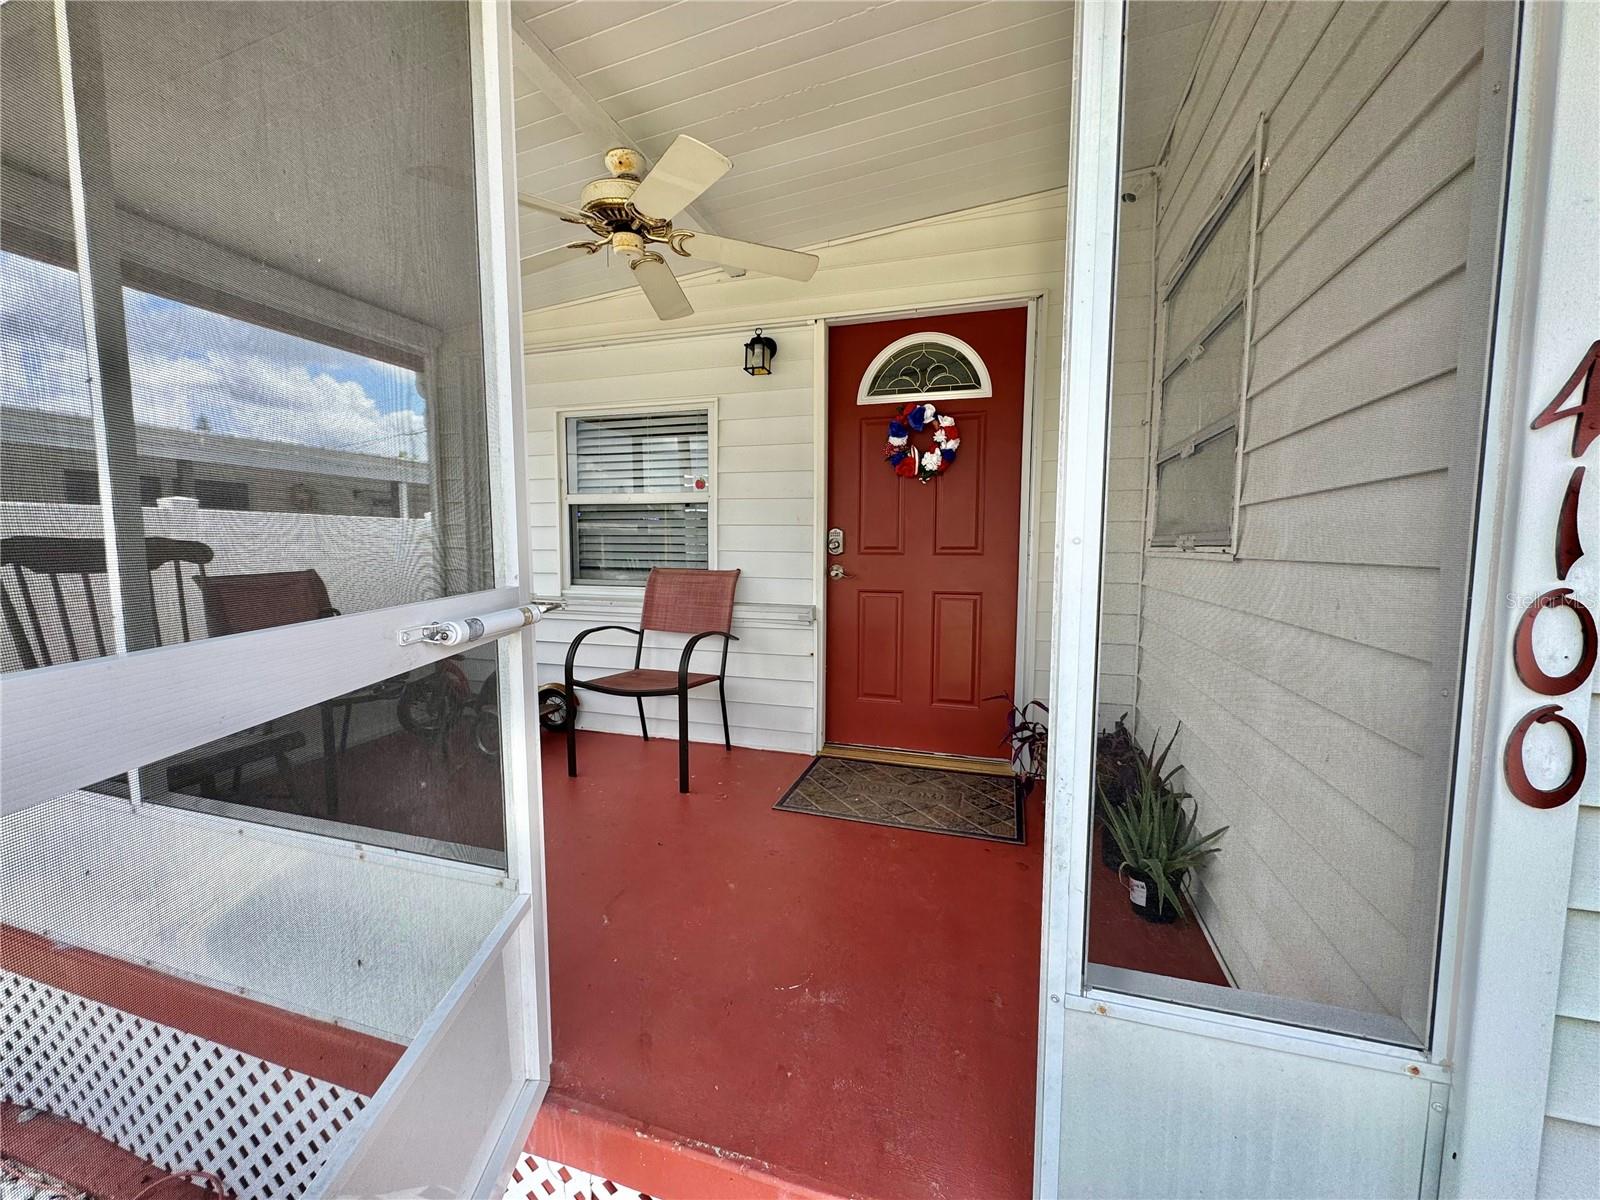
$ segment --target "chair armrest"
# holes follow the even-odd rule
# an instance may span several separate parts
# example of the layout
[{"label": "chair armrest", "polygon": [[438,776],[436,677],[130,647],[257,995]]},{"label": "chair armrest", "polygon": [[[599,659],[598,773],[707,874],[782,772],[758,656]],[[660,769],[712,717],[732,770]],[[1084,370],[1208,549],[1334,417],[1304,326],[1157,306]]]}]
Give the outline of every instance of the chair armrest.
[{"label": "chair armrest", "polygon": [[739,640],[737,636],[724,631],[712,630],[692,635],[685,644],[680,660],[679,669],[679,688],[686,687],[691,657],[698,644],[705,639],[713,636],[723,638],[723,657],[721,674],[725,675],[728,646],[733,641]]},{"label": "chair armrest", "polygon": [[603,625],[582,630],[570,642],[565,664],[565,678],[571,681],[577,653],[582,642],[592,634],[605,631],[619,631],[636,635],[642,647],[643,630],[617,625]]}]

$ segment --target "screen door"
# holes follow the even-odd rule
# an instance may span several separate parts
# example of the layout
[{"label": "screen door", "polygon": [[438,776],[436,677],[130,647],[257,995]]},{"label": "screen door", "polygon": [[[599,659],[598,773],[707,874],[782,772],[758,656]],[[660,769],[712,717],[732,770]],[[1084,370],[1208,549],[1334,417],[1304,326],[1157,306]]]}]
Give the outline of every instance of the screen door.
[{"label": "screen door", "polygon": [[[27,1059],[3,1079],[6,1101],[52,1113],[169,1171],[213,1171],[240,1197],[434,1185],[465,1191],[491,1166],[482,1143],[510,1113],[530,1112],[545,1070],[536,752],[528,740],[531,630],[448,648],[398,637],[404,629],[516,607],[526,598],[519,536],[520,348],[503,193],[505,13],[459,3],[18,3],[4,4],[0,269],[4,345],[0,507],[5,799],[4,982]],[[450,1095],[456,1116],[407,1157],[410,1093]],[[98,1047],[95,1072],[69,1070],[73,1030]],[[245,1060],[244,1081],[217,1091],[207,1070]],[[153,1079],[156,1093],[200,1108],[171,1117],[140,1085]],[[101,1037],[130,1024],[148,1039]],[[389,1138],[378,1165],[361,1146]]]}]

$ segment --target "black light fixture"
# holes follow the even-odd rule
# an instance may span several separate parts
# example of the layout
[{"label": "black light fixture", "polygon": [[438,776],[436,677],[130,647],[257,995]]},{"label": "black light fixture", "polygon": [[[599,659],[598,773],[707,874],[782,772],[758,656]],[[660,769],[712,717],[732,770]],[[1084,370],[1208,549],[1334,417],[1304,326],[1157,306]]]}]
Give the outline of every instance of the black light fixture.
[{"label": "black light fixture", "polygon": [[754,376],[763,376],[772,374],[771,365],[777,350],[776,341],[762,335],[761,329],[757,328],[753,336],[745,345],[744,371]]}]

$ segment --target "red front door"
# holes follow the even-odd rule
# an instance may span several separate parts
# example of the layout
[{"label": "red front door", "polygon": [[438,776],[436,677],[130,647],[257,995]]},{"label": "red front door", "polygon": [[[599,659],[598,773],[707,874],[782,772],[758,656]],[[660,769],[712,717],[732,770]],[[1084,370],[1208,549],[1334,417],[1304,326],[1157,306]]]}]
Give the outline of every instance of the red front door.
[{"label": "red front door", "polygon": [[[1013,689],[1016,650],[1023,397],[1026,359],[1026,309],[1002,310],[832,327],[829,332],[829,440],[828,529],[843,532],[842,552],[828,554],[826,735],[829,742],[991,758],[1004,757],[1005,702],[985,699]],[[955,458],[943,475],[924,483],[898,476],[884,455],[890,420],[911,395],[872,405],[857,403],[863,376],[881,350],[903,337],[923,332],[945,333],[969,345],[987,366],[993,391],[990,397],[934,400],[939,413],[955,419],[961,437]],[[931,431],[910,434],[920,450],[932,449]]]}]

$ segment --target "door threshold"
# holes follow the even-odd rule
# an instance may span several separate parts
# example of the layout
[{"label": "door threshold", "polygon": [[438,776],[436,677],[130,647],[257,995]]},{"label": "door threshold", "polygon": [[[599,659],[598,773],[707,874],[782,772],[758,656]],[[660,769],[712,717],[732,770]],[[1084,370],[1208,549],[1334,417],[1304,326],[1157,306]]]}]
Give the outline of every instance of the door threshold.
[{"label": "door threshold", "polygon": [[918,767],[997,776],[1010,776],[1014,772],[1009,761],[1002,759],[990,759],[912,751],[889,748],[826,743],[819,753],[824,756],[912,767]]}]

